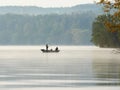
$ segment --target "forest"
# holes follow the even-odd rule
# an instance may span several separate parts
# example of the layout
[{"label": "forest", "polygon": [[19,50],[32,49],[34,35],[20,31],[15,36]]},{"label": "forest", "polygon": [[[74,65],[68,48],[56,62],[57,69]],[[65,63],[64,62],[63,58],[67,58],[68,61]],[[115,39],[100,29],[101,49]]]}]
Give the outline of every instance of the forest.
[{"label": "forest", "polygon": [[116,0],[113,2],[110,0],[99,0],[101,1],[97,3],[100,4],[104,7],[103,8],[104,14],[102,15],[98,15],[98,16],[94,21],[92,27],[92,39],[91,41],[96,45],[102,47],[106,47],[119,48],[120,46],[120,0]]},{"label": "forest", "polygon": [[50,44],[71,45],[93,45],[94,42],[91,42],[92,34],[92,24],[96,17],[100,14],[102,14],[102,10],[100,6],[98,6],[95,4],[82,4],[84,5],[79,5],[71,7],[61,8],[45,8],[30,6],[4,6],[0,7],[0,45],[43,45],[47,43]]},{"label": "forest", "polygon": [[94,19],[96,15],[93,13],[86,12],[86,13],[79,14],[81,13],[66,14],[58,15],[59,14],[41,15],[26,15],[8,14],[0,15],[0,44],[3,45],[42,45],[47,43],[51,44],[70,45],[91,45],[92,43],[90,42],[91,38],[91,32],[92,34],[91,26]]},{"label": "forest", "polygon": [[109,19],[106,15],[100,15],[94,20],[92,28],[92,42],[96,45],[102,47],[119,47],[120,45],[120,31],[118,32],[109,32],[107,28],[105,26],[103,22]]}]

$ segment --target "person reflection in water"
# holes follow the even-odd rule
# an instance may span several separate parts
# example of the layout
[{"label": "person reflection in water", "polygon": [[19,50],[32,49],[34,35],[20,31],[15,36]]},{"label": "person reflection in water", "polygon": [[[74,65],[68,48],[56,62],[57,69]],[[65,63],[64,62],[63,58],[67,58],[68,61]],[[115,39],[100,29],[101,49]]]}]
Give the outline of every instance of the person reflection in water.
[{"label": "person reflection in water", "polygon": [[46,45],[46,50],[48,50],[48,46],[49,47],[47,43]]}]

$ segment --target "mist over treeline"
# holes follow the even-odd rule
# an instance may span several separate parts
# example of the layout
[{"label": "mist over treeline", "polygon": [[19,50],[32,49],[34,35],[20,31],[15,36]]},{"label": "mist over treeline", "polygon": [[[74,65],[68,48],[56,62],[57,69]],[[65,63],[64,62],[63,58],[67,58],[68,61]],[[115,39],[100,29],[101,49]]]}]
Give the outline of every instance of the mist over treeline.
[{"label": "mist over treeline", "polygon": [[81,5],[77,5],[72,7],[68,7],[54,8],[45,8],[33,6],[0,6],[0,14],[7,14],[8,13],[17,14],[26,15],[24,14],[31,15],[40,15],[51,14],[55,13],[53,14],[65,14],[78,13],[93,12],[97,14],[102,13],[102,11],[101,6],[94,4],[79,4]]},{"label": "mist over treeline", "polygon": [[[39,45],[48,43],[51,44],[70,45],[90,45],[92,44],[90,40],[91,40],[91,36],[92,30],[91,31],[93,21],[96,16],[96,12],[90,11],[93,9],[86,9],[86,12],[83,5],[84,8],[80,10],[82,11],[81,12],[75,11],[68,14],[69,13],[58,13],[53,12],[48,14],[49,13],[36,14],[32,14],[26,13],[28,14],[23,13],[23,14],[11,12],[9,10],[4,13],[1,13],[1,6],[0,9],[0,45]],[[76,7],[81,7],[81,6],[77,6],[72,8],[77,8],[78,10],[80,9]],[[32,13],[35,12],[34,9],[36,7],[33,7]],[[12,8],[17,10],[16,7],[10,7]],[[97,12],[98,12],[102,13],[98,10]],[[46,11],[48,9],[47,7]],[[5,11],[4,8],[3,11]],[[90,7],[89,4],[88,6]],[[20,7],[23,8],[25,7]],[[24,11],[27,9],[23,10]],[[6,8],[8,8],[7,6]],[[32,8],[31,6],[30,8]],[[63,7],[62,9],[64,9]],[[82,10],[84,9],[84,11]],[[57,12],[57,10],[55,11]],[[8,12],[9,11],[9,14]]]}]

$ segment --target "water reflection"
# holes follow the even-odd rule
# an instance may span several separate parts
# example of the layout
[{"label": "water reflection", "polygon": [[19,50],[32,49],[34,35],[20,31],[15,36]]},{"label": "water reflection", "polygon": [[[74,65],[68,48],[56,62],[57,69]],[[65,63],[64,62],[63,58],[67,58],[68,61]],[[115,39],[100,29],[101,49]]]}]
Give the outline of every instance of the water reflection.
[{"label": "water reflection", "polygon": [[62,49],[60,53],[50,53],[46,54],[40,52],[39,48],[30,50],[23,49],[21,50],[12,50],[14,49],[8,50],[1,50],[0,53],[0,85],[4,88],[11,88],[40,87],[77,87],[96,86],[120,86],[120,59],[119,55],[113,54],[112,55],[111,50],[91,48],[71,47],[69,48],[63,47],[63,51]]},{"label": "water reflection", "polygon": [[[94,59],[93,60],[93,69],[94,73],[92,73],[96,76],[94,77],[97,78],[99,80],[104,80],[102,81],[107,80],[108,80],[108,83],[103,83],[99,85],[120,85],[120,63],[119,59],[112,58],[110,59],[96,59],[98,60]],[[115,82],[111,83],[109,82],[111,81],[116,81],[116,84]]]}]

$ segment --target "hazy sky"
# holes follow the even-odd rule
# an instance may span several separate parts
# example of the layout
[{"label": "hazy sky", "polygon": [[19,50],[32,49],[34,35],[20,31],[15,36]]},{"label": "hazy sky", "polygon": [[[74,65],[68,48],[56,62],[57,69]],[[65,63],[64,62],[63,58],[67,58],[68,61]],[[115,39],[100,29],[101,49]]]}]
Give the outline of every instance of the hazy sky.
[{"label": "hazy sky", "polygon": [[47,7],[68,7],[73,6],[79,4],[92,3],[95,1],[93,0],[0,0],[0,6],[5,6],[10,5],[15,6],[13,5],[26,6],[32,6],[30,5],[34,6]]}]

